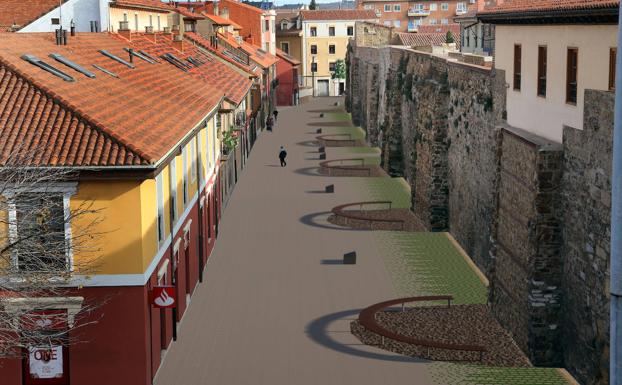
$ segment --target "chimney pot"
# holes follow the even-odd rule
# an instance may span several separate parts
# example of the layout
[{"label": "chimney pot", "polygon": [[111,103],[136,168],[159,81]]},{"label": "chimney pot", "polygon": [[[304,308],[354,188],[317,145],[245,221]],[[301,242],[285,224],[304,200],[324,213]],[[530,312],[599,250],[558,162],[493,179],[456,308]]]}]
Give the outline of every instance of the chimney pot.
[{"label": "chimney pot", "polygon": [[132,63],[133,63],[133,60],[134,52],[133,48],[129,48],[128,52],[129,54],[129,62]]}]

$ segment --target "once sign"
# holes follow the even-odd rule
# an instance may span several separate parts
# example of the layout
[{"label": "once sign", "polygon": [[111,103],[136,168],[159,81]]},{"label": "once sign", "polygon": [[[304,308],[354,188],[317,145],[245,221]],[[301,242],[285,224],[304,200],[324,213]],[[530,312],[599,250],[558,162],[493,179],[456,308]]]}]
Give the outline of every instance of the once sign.
[{"label": "once sign", "polygon": [[63,378],[63,350],[62,346],[52,346],[50,347],[29,347],[29,371],[32,378],[48,379],[53,378]]},{"label": "once sign", "polygon": [[176,294],[174,286],[158,286],[153,288],[152,293],[152,303],[154,307],[161,308],[172,308],[176,307]]}]

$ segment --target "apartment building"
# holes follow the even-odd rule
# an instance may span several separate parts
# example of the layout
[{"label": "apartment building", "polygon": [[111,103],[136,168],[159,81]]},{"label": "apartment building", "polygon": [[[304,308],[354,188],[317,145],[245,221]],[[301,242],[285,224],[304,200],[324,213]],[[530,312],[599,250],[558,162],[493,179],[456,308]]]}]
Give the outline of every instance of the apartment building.
[{"label": "apartment building", "polygon": [[359,0],[357,7],[358,9],[373,10],[381,22],[387,26],[393,26],[397,32],[417,32],[419,27],[423,25],[446,25],[454,23],[453,18],[467,13],[469,9],[474,7],[476,0],[447,0],[443,1],[435,0],[426,0],[402,2],[398,1],[374,0]]},{"label": "apartment building", "polygon": [[595,1],[581,0],[567,4],[554,1],[526,2],[507,2],[481,11],[476,15],[481,22],[493,24],[495,28],[495,67],[504,70],[507,84],[507,122],[512,126],[518,127],[561,144],[564,126],[583,129],[583,94],[586,89],[612,90],[615,82],[615,62],[617,42],[617,2],[601,0]]},{"label": "apartment building", "polygon": [[318,10],[316,11],[300,11],[303,33],[302,48],[302,56],[304,84],[312,88],[312,94],[316,96],[331,96],[343,94],[345,90],[345,79],[339,79],[333,78],[337,61],[345,59],[349,39],[355,37],[355,21],[367,21],[378,22],[375,12],[367,10]]},{"label": "apartment building", "polygon": [[[71,328],[69,334],[90,343],[45,348],[56,353],[43,362],[32,351],[23,358],[7,359],[0,361],[0,377],[5,385],[54,383],[79,385],[118,384],[123,385],[150,384],[186,310],[195,287],[200,280],[216,238],[221,210],[221,170],[226,164],[221,139],[235,108],[248,104],[252,80],[215,60],[192,45],[174,40],[170,34],[134,33],[126,34],[90,33],[72,35],[66,45],[56,45],[53,34],[5,34],[0,41],[0,132],[5,139],[10,131],[12,140],[0,142],[3,165],[11,151],[24,150],[37,154],[21,165],[75,170],[70,179],[53,186],[47,193],[58,194],[66,212],[87,203],[105,220],[95,221],[92,230],[101,236],[96,245],[97,261],[92,270],[85,268],[94,256],[74,247],[72,234],[77,234],[89,217],[78,221],[65,214],[62,219],[67,245],[61,271],[65,288],[62,296],[24,299],[3,295],[3,304],[22,314],[41,311],[42,301],[46,312],[54,312],[55,325]],[[76,318],[83,303],[99,303],[94,312]],[[154,294],[164,292],[170,294],[165,303],[155,301]],[[19,215],[9,236],[20,236]],[[45,328],[51,323],[43,316],[40,327]],[[41,193],[35,185],[29,194]],[[25,105],[33,113],[24,113]]]}]

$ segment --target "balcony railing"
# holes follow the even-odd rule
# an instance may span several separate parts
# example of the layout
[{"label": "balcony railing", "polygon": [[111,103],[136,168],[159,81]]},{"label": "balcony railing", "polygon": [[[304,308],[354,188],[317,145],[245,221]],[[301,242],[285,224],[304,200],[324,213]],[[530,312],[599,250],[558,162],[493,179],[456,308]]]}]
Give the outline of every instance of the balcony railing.
[{"label": "balcony railing", "polygon": [[407,14],[408,14],[409,17],[426,17],[430,15],[430,11],[428,9],[412,8],[410,9],[409,9]]},{"label": "balcony railing", "polygon": [[457,8],[455,12],[456,15],[463,15],[467,13],[467,9],[463,9]]}]

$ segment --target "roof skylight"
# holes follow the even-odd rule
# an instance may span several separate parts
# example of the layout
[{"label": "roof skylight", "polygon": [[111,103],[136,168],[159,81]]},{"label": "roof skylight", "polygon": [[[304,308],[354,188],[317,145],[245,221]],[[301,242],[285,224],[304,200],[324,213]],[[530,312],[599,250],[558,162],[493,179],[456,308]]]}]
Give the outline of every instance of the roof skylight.
[{"label": "roof skylight", "polygon": [[109,75],[118,79],[120,79],[120,77],[116,74],[100,66],[93,64],[93,67]]},{"label": "roof skylight", "polygon": [[136,68],[135,67],[134,65],[120,58],[113,54],[112,54],[105,50],[99,50],[98,52],[107,57],[124,65],[132,69]]},{"label": "roof skylight", "polygon": [[61,63],[86,76],[90,78],[94,78],[97,76],[91,72],[87,70],[81,66],[68,59],[61,55],[56,53],[53,53],[48,56],[50,57]]},{"label": "roof skylight", "polygon": [[35,56],[27,54],[20,57],[31,64],[36,66],[66,81],[70,82],[74,82],[75,80],[73,77],[54,67],[44,62]]}]

